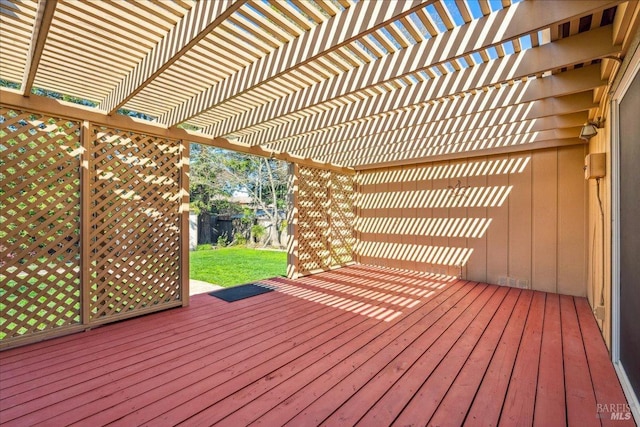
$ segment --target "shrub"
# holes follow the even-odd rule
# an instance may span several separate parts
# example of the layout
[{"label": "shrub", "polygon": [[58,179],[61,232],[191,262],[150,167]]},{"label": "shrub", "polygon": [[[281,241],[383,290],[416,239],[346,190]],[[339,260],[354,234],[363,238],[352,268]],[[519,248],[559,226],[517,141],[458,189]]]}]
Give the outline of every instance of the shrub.
[{"label": "shrub", "polygon": [[222,235],[218,237],[217,242],[217,246],[220,247],[226,247],[229,243],[227,238],[226,235]]},{"label": "shrub", "polygon": [[266,228],[259,224],[257,224],[253,226],[252,225],[251,232],[256,240],[259,241],[264,237],[266,233]]},{"label": "shrub", "polygon": [[247,242],[247,240],[245,236],[241,233],[236,233],[234,236],[234,243],[238,245],[245,245]]}]

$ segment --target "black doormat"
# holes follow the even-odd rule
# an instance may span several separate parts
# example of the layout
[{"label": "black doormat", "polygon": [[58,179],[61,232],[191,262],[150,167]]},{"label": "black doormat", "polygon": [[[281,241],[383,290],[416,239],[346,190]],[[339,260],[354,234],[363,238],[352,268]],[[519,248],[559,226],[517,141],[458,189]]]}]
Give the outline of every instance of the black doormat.
[{"label": "black doormat", "polygon": [[251,297],[273,291],[272,289],[254,284],[247,284],[214,291],[208,294],[223,300],[227,302],[231,302]]}]

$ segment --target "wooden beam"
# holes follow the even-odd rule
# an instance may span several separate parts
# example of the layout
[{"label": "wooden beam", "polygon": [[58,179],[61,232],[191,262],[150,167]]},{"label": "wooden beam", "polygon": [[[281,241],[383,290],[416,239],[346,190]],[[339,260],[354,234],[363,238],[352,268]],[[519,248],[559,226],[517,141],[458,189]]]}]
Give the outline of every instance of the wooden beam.
[{"label": "wooden beam", "polygon": [[617,44],[622,44],[627,36],[627,33],[633,20],[637,19],[635,16],[637,12],[636,10],[639,5],[637,1],[628,1],[618,6],[615,15],[613,23],[614,30],[613,31],[613,41]]},{"label": "wooden beam", "polygon": [[[411,109],[397,110],[392,113],[377,116],[375,120],[358,121],[331,127],[323,132],[306,133],[262,146],[278,151],[284,151],[300,155],[301,151],[328,145],[343,145],[356,138],[368,138],[386,131],[449,119],[502,108],[514,108],[520,105],[550,98],[556,98],[587,91],[606,85],[607,81],[601,79],[599,64],[588,66],[557,74],[541,79],[530,79],[525,82],[518,82],[511,86],[505,85],[498,89],[487,91],[479,91],[474,94],[467,94],[463,97],[456,97],[452,100],[445,99],[439,108],[428,104]],[[555,109],[547,110],[553,114],[564,114]],[[545,107],[546,103],[535,103],[534,106]],[[582,103],[581,99],[574,101]],[[532,113],[529,117],[534,117]]]},{"label": "wooden beam", "polygon": [[363,147],[326,154],[313,153],[312,157],[320,160],[336,162],[353,165],[367,163],[373,159],[379,159],[385,156],[396,156],[416,151],[434,149],[435,151],[465,144],[469,146],[488,144],[490,140],[516,140],[524,134],[531,134],[533,138],[545,131],[567,128],[580,128],[588,119],[588,109],[577,113],[533,118],[510,122],[486,125],[487,120],[481,121],[478,126],[474,125],[469,129],[448,133],[436,133],[440,126],[425,125],[417,131],[418,135],[412,135],[411,139],[372,138],[372,142]]},{"label": "wooden beam", "polygon": [[300,115],[285,124],[278,122],[278,126],[266,127],[248,135],[243,136],[242,140],[249,145],[263,144],[295,135],[361,119],[386,112],[409,107],[419,103],[437,99],[501,83],[505,83],[547,71],[584,63],[596,59],[620,53],[620,45],[611,45],[612,33],[612,26],[606,26],[552,43],[527,50],[453,73],[381,94],[379,96],[321,112],[312,116]]},{"label": "wooden beam", "polygon": [[285,153],[268,150],[261,147],[252,147],[245,144],[236,143],[223,138],[214,138],[201,133],[177,128],[169,128],[164,125],[118,114],[110,115],[92,108],[40,96],[25,97],[17,91],[0,88],[0,97],[3,105],[17,109],[50,114],[56,117],[63,117],[75,120],[86,121],[99,125],[177,140],[183,140],[264,157],[270,157],[311,167],[330,170],[347,174],[354,174],[353,169],[336,165],[326,164],[309,159],[302,158]]},{"label": "wooden beam", "polygon": [[635,39],[634,34],[637,34],[640,23],[640,2],[636,1],[629,1],[619,6],[621,7],[616,12],[613,25],[614,27],[614,44],[620,40],[622,41],[622,52],[629,52],[631,46]]},{"label": "wooden beam", "polygon": [[357,166],[368,164],[377,164],[395,161],[402,161],[410,159],[431,158],[435,156],[451,155],[453,156],[464,157],[478,150],[505,149],[549,140],[576,139],[580,132],[582,125],[570,128],[554,129],[536,132],[531,132],[509,135],[503,135],[487,138],[458,142],[450,144],[427,147],[421,147],[407,151],[395,152],[387,152],[362,159],[352,163],[352,165]]},{"label": "wooden beam", "polygon": [[196,115],[213,108],[219,104],[235,98],[251,89],[269,82],[289,71],[325,55],[410,13],[436,0],[409,0],[405,2],[387,2],[367,1],[359,2],[348,9],[306,32],[295,39],[217,84],[208,88],[186,102],[159,117],[159,122],[172,126],[183,122]]},{"label": "wooden beam", "polygon": [[[355,164],[361,158],[369,157],[373,153],[392,153],[407,147],[443,145],[455,140],[468,140],[482,136],[500,134],[514,134],[566,127],[580,126],[587,121],[589,110],[597,107],[597,103],[593,102],[591,93],[586,93],[576,99],[573,94],[574,102],[562,100],[548,100],[540,107],[530,104],[525,104],[518,107],[509,107],[441,121],[431,122],[382,133],[370,137],[358,138],[336,144],[298,152],[295,154],[320,160],[336,162],[343,164]],[[557,114],[549,114],[549,111],[557,111]]]},{"label": "wooden beam", "polygon": [[21,91],[24,96],[30,96],[35,78],[53,18],[58,0],[39,0],[37,6],[36,17],[32,33],[21,84]]},{"label": "wooden beam", "polygon": [[169,67],[244,4],[248,0],[218,0],[214,1],[198,1],[194,6],[138,64],[113,89],[99,104],[98,108],[113,114],[165,70]]},{"label": "wooden beam", "polygon": [[466,153],[459,153],[436,155],[428,157],[414,158],[403,160],[390,161],[365,165],[360,165],[355,167],[356,172],[374,169],[381,169],[401,166],[422,164],[440,161],[467,159],[503,154],[526,152],[551,148],[579,145],[584,145],[585,141],[577,138],[557,139],[553,139],[520,145],[479,150]]},{"label": "wooden beam", "polygon": [[463,58],[470,54],[541,29],[590,13],[595,9],[601,10],[621,2],[621,0],[605,2],[593,1],[577,2],[522,2],[496,12],[417,44],[413,45],[382,58],[303,89],[220,121],[205,128],[204,133],[220,136],[232,133],[321,104],[382,83],[459,58]]}]

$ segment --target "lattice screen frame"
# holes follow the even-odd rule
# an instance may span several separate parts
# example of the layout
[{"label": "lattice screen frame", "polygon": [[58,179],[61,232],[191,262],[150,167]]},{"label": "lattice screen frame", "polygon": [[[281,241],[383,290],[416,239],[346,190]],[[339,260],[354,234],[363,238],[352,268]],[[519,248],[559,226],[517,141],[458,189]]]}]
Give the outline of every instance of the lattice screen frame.
[{"label": "lattice screen frame", "polygon": [[38,113],[17,110],[9,107],[0,106],[0,293],[0,345],[9,342],[23,343],[31,336],[43,337],[77,329],[81,323],[80,236],[81,204],[80,171],[81,163],[80,122]]},{"label": "lattice screen frame", "polygon": [[91,204],[89,211],[91,215],[88,246],[90,263],[88,267],[90,277],[89,324],[102,323],[161,309],[182,305],[181,278],[182,254],[181,250],[182,202],[182,143],[154,136],[92,125],[89,130],[90,142],[88,149]]},{"label": "lattice screen frame", "polygon": [[[56,214],[37,227],[30,226],[24,218],[12,226],[14,236],[3,230],[0,241],[0,258],[9,253],[14,254],[0,268],[0,330],[3,334],[0,344],[0,350],[86,329],[96,324],[105,323],[189,303],[189,253],[188,238],[189,192],[189,142],[168,140],[161,135],[152,136],[118,130],[134,139],[149,138],[160,145],[173,146],[177,153],[164,168],[174,170],[172,179],[177,182],[171,200],[174,216],[173,227],[178,230],[179,238],[173,240],[173,255],[177,258],[168,262],[174,271],[172,278],[180,284],[171,290],[172,300],[137,305],[133,310],[116,310],[100,317],[91,311],[92,298],[91,287],[91,225],[92,155],[94,129],[103,125],[75,119],[53,118],[48,114],[31,111],[19,111],[9,106],[0,106],[0,115],[5,116],[7,111],[17,111],[18,116],[14,115],[0,124],[0,130],[19,122],[22,127],[31,121],[32,132],[23,136],[18,144],[8,142],[16,135],[1,133],[0,151],[2,155],[1,172],[5,173],[0,181],[6,180],[6,161],[13,152],[24,152],[26,157],[34,155],[29,150],[52,152],[52,158],[57,155],[74,159],[71,167],[60,161],[46,162],[38,169],[47,173],[34,173],[17,184],[23,187],[36,184],[36,195],[42,197],[37,188],[48,185],[45,178],[49,179],[53,185],[65,185],[64,180],[72,169],[77,199],[71,203],[67,200],[61,205],[54,200]],[[64,263],[74,265],[65,269],[60,267],[42,274],[42,265],[25,272],[29,277],[16,276],[20,262],[26,255],[40,259],[38,250],[65,252]],[[26,302],[22,311],[16,309],[20,295],[8,296],[9,270],[24,283],[20,286],[36,300],[42,300],[43,307]],[[33,286],[28,282],[34,274],[53,282],[59,289],[51,294],[52,286],[41,286],[37,283]],[[75,225],[73,234],[60,234],[69,227],[58,224],[56,218],[71,216]],[[19,333],[7,333],[5,325],[14,320],[12,316],[21,319],[27,327],[14,324],[11,329],[22,328]],[[1,203],[19,203],[3,186]],[[50,134],[51,144],[47,140],[45,150],[37,146],[38,138],[44,134]],[[4,240],[9,238],[20,251],[11,250]],[[54,326],[40,322],[35,317],[46,317]],[[28,236],[32,230],[44,243]],[[147,287],[147,293],[157,294],[158,289]],[[57,170],[47,172],[43,167],[48,164]],[[48,235],[50,228],[55,235],[62,235],[59,239]],[[8,223],[8,219],[1,213],[3,223]],[[64,294],[60,289],[67,289],[71,295]],[[12,184],[14,193],[21,189]],[[28,246],[36,245],[36,253]],[[32,263],[20,263],[31,267]],[[27,312],[34,313],[30,318]]]},{"label": "lattice screen frame", "polygon": [[355,263],[354,252],[356,241],[354,227],[356,215],[355,200],[356,195],[353,176],[326,170],[291,164],[290,173],[289,197],[291,206],[289,220],[288,264],[287,277],[294,278],[324,271]]}]

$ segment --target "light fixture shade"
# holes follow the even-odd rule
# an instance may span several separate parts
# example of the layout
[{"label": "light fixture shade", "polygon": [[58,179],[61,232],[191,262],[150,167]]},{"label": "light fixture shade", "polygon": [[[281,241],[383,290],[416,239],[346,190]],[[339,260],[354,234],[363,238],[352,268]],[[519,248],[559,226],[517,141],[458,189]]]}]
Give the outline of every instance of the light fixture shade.
[{"label": "light fixture shade", "polygon": [[593,123],[589,122],[584,125],[581,130],[579,138],[588,141],[594,136],[597,134],[597,126]]}]

